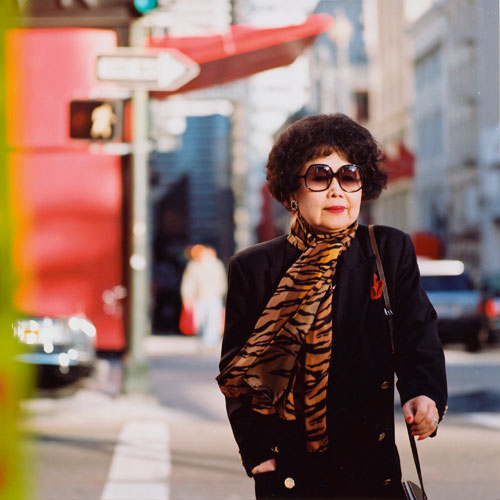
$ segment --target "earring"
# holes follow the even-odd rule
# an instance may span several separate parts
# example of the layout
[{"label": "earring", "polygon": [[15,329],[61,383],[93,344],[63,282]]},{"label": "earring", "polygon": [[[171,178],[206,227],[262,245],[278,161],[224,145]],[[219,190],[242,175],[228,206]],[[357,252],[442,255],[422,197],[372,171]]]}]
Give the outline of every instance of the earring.
[{"label": "earring", "polygon": [[299,207],[298,201],[296,200],[292,200],[290,204],[291,208],[293,211],[297,211]]}]

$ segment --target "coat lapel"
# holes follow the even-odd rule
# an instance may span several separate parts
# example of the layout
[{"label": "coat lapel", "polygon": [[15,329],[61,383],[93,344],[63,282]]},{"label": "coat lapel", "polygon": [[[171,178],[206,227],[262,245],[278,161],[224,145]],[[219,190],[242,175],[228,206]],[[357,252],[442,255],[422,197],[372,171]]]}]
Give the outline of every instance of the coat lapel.
[{"label": "coat lapel", "polygon": [[263,308],[267,303],[278,286],[281,279],[286,272],[298,258],[300,256],[301,252],[290,244],[288,242],[286,237],[282,237],[280,253],[271,252],[268,256],[268,265],[266,269],[265,284],[263,302]]},{"label": "coat lapel", "polygon": [[332,360],[334,372],[339,376],[349,373],[348,367],[360,338],[360,336],[370,300],[370,287],[373,280],[373,272],[375,268],[375,257],[367,254],[366,247],[360,244],[360,237],[365,233],[359,230],[358,236],[354,238],[350,247],[344,254],[338,269],[337,284],[334,297],[333,308],[333,355]]}]

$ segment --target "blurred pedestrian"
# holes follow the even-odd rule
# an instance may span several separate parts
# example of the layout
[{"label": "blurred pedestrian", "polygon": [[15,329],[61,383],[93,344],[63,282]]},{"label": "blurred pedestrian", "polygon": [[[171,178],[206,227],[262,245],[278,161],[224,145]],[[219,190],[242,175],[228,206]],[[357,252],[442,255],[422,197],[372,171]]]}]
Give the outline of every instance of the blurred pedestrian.
[{"label": "blurred pedestrian", "polygon": [[194,245],[191,251],[191,259],[188,263],[182,276],[181,291],[183,306],[194,311],[194,318],[201,345],[205,347],[214,347],[219,343],[222,333],[224,298],[227,288],[227,280],[224,265],[218,258],[215,250],[211,247],[200,245]]},{"label": "blurred pedestrian", "polygon": [[[445,412],[447,393],[444,356],[437,332],[437,316],[421,286],[414,248],[409,235],[388,226],[375,226],[374,233],[385,273],[378,268],[369,227],[357,223],[362,202],[378,198],[388,179],[380,168],[383,154],[369,131],[343,114],[310,116],[293,124],[280,135],[270,153],[266,168],[268,185],[273,196],[294,214],[289,235],[248,248],[230,260],[226,318],[218,382],[226,398],[228,414],[247,474],[254,477],[256,498],[334,499],[406,498],[402,488],[400,463],[395,443],[394,416],[394,371],[406,421],[420,440],[434,435]],[[390,298],[392,312],[385,307],[385,284]]]}]

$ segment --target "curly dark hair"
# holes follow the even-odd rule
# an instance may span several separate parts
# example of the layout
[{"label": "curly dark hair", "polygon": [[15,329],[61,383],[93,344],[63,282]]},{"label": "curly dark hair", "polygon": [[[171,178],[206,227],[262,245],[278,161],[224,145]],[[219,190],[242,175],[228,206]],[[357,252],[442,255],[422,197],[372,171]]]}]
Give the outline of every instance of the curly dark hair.
[{"label": "curly dark hair", "polygon": [[369,131],[344,114],[323,114],[309,116],[295,122],[283,131],[279,136],[270,152],[266,166],[266,177],[269,189],[274,197],[288,208],[288,203],[293,192],[299,188],[298,175],[303,165],[307,162],[315,158],[328,156],[334,152],[345,158],[348,162],[360,166],[362,173],[363,185],[362,200],[372,200],[378,198],[382,190],[386,187],[387,175],[380,169],[384,156],[382,150]]}]

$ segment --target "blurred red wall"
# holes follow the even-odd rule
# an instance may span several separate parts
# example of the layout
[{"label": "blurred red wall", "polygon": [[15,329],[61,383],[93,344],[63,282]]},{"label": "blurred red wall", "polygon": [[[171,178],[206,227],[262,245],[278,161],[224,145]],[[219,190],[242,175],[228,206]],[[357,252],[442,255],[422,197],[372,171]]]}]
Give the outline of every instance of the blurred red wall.
[{"label": "blurred red wall", "polygon": [[10,32],[7,41],[8,93],[8,137],[13,207],[16,219],[15,238],[15,252],[19,281],[16,297],[18,309],[27,314],[41,316],[64,316],[84,313],[97,327],[97,348],[103,350],[122,350],[125,346],[124,324],[121,303],[110,301],[116,286],[122,286],[122,194],[121,161],[119,156],[89,154],[89,141],[74,141],[69,136],[69,103],[71,99],[85,99],[109,86],[96,81],[95,60],[97,54],[112,51],[117,45],[115,33],[109,30],[55,28],[51,29],[18,29]]}]

